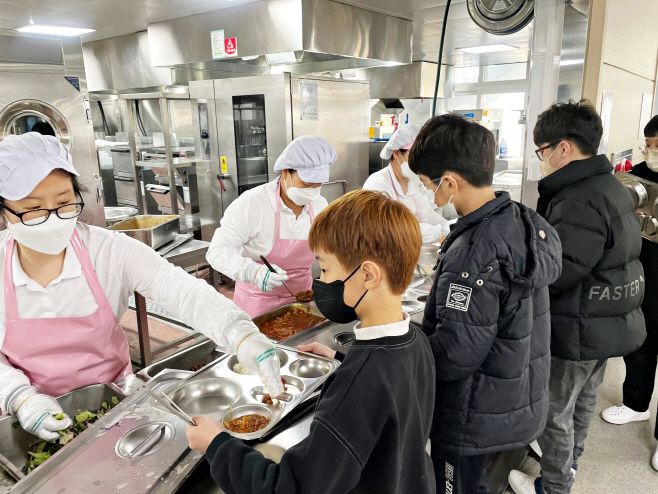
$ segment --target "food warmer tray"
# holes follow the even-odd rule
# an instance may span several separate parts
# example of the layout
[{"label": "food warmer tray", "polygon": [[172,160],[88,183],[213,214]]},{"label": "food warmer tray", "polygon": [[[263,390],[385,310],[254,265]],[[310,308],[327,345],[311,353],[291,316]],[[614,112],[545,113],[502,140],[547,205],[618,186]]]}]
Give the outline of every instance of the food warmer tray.
[{"label": "food warmer tray", "polygon": [[[252,434],[232,434],[243,439],[253,439],[263,436],[321,386],[339,365],[338,361],[276,345],[281,362],[281,374],[290,377],[288,391],[292,396],[292,401],[275,405],[265,405],[260,402],[263,384],[258,376],[237,374],[231,370],[237,359],[234,355],[226,355],[195,373],[165,370],[139,388],[67,446],[12,488],[12,494],[34,493],[103,494],[122,492],[145,494],[173,494],[205,457],[189,449],[186,437],[186,423],[166,411],[146,392],[145,387],[167,394],[194,414],[194,406],[207,406],[214,396],[201,395],[198,405],[186,395],[188,390],[204,386],[210,381],[216,388],[230,381],[239,385],[240,391],[234,398],[234,412],[237,417],[242,412],[267,414],[273,418],[267,427]],[[216,406],[215,411],[208,414],[220,420],[227,414],[228,406]],[[127,457],[141,446],[141,451],[132,458]]]},{"label": "food warmer tray", "polygon": [[288,346],[294,346],[299,342],[306,340],[313,334],[335,323],[326,319],[316,306],[305,303],[294,302],[277,308],[271,311],[254,318],[253,321],[257,326],[292,309],[300,308],[305,310],[316,316],[325,318],[325,321],[319,323],[289,337],[278,341],[271,339],[275,343],[284,344]]},{"label": "food warmer tray", "polygon": [[176,215],[138,215],[115,224],[108,228],[110,230],[121,232],[146,244],[155,250],[175,240],[179,230],[180,222],[180,217]]}]

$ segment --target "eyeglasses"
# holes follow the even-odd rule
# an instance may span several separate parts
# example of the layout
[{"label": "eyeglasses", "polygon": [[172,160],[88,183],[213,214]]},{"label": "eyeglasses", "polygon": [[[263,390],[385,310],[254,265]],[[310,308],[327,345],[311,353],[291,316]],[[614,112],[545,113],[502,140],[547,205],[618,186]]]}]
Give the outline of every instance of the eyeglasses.
[{"label": "eyeglasses", "polygon": [[548,149],[559,143],[552,143],[547,145],[536,150],[535,149],[535,153],[537,157],[540,161],[544,160],[543,152]]},{"label": "eyeglasses", "polygon": [[21,220],[22,223],[27,226],[34,226],[45,223],[50,217],[51,213],[55,213],[61,220],[71,219],[79,216],[82,212],[84,207],[84,203],[72,203],[53,209],[40,209],[19,213],[15,211],[3,204],[2,207]]}]

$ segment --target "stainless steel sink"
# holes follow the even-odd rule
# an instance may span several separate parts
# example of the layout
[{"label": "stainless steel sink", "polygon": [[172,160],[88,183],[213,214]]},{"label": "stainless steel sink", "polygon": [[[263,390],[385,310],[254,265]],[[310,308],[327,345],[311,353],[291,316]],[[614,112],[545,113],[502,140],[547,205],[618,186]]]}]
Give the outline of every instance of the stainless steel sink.
[{"label": "stainless steel sink", "polygon": [[191,367],[205,363],[208,364],[216,360],[224,354],[216,350],[217,344],[211,340],[205,338],[205,340],[159,361],[143,369],[137,373],[137,376],[147,381],[151,379],[165,369],[189,371]]}]

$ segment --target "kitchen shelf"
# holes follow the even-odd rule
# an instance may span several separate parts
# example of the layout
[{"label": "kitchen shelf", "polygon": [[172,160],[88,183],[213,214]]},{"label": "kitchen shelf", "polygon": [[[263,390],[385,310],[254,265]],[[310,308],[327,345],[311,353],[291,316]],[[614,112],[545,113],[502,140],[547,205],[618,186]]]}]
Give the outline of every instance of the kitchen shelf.
[{"label": "kitchen shelf", "polygon": [[[210,160],[206,160],[191,158],[174,158],[173,163],[175,168],[184,168],[197,165],[198,164],[206,164],[210,163]],[[136,161],[134,166],[141,167],[168,167],[168,160],[149,160],[147,161]]]}]

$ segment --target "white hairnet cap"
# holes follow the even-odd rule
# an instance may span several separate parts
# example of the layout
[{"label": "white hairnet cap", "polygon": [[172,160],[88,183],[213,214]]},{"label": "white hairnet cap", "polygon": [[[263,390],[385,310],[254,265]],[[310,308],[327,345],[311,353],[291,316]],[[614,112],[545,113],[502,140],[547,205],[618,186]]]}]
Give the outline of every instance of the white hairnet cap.
[{"label": "white hairnet cap", "polygon": [[397,131],[395,131],[380,153],[380,157],[383,159],[390,160],[395,150],[406,149],[410,149],[423,126],[419,124],[407,124],[399,127]]},{"label": "white hairnet cap", "polygon": [[72,164],[72,159],[67,147],[54,136],[45,136],[35,132],[30,132],[22,135],[10,135],[0,142],[0,197],[9,200],[20,200],[26,197],[55,169],[62,169],[74,175],[79,176]]},{"label": "white hairnet cap", "polygon": [[284,150],[277,160],[274,169],[276,171],[282,171],[288,169],[292,169],[296,170],[301,180],[307,183],[323,183],[328,181],[330,176],[329,172],[329,168],[337,159],[337,154],[334,148],[324,139],[314,136],[302,136],[292,141]]}]

